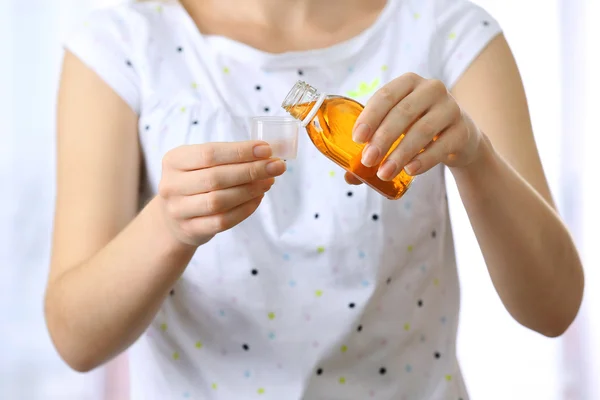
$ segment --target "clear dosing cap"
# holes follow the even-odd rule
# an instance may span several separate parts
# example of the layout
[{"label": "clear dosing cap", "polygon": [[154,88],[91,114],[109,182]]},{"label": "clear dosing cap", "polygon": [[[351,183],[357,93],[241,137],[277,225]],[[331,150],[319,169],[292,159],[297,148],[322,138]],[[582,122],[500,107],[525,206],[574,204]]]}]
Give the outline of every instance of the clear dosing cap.
[{"label": "clear dosing cap", "polygon": [[277,157],[283,159],[295,159],[297,155],[298,139],[298,133],[301,126],[301,122],[291,117],[261,117],[252,117],[251,134],[252,140],[260,140],[266,142],[271,146],[273,153],[273,157]]}]

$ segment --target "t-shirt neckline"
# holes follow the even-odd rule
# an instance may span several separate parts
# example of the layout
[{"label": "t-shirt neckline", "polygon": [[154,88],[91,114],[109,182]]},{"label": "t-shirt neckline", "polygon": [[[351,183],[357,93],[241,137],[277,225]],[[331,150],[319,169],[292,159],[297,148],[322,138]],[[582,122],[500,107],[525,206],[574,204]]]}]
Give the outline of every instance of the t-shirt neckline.
[{"label": "t-shirt neckline", "polygon": [[213,52],[244,63],[249,63],[265,69],[274,69],[296,67],[301,66],[305,68],[316,67],[323,64],[337,62],[350,58],[359,52],[378,37],[382,32],[394,10],[397,0],[388,0],[374,23],[358,34],[346,40],[327,47],[312,50],[300,51],[292,51],[280,53],[272,53],[260,50],[244,43],[219,35],[203,35],[199,30],[193,19],[181,4],[177,2],[174,8],[180,13],[184,23],[184,27],[200,46],[209,46]]}]

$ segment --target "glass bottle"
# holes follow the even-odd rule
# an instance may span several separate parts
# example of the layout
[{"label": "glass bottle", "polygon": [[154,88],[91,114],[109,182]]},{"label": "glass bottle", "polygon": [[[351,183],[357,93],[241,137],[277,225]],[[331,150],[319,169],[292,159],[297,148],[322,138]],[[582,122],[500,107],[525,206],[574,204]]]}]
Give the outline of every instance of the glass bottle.
[{"label": "glass bottle", "polygon": [[[354,125],[364,106],[354,100],[340,96],[321,94],[313,87],[302,81],[298,81],[283,101],[282,106],[291,116],[301,121],[313,143],[321,153],[366,184],[387,198],[393,200],[398,199],[406,192],[414,177],[409,175],[403,170],[392,181],[383,181],[376,174],[381,163],[372,167],[366,167],[361,163],[362,153],[365,144],[356,143],[352,139],[352,133]],[[381,162],[383,163],[387,157],[397,146],[405,135],[401,135]]]}]

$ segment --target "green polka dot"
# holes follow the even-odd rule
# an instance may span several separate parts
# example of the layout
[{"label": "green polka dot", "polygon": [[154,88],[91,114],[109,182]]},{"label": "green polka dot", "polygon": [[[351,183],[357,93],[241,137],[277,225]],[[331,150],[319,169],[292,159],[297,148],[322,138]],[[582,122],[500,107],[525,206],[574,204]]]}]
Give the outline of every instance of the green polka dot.
[{"label": "green polka dot", "polygon": [[340,377],[339,379],[339,383],[341,384],[345,384],[346,382],[346,378],[344,377]]},{"label": "green polka dot", "polygon": [[411,245],[410,244],[407,248],[408,253],[409,252],[412,252],[414,249],[415,248]]},{"label": "green polka dot", "polygon": [[450,375],[445,375],[445,377],[446,381],[450,381],[452,380],[452,376]]},{"label": "green polka dot", "polygon": [[83,24],[84,27],[89,27],[90,25],[91,24],[87,21],[86,20]]},{"label": "green polka dot", "polygon": [[323,246],[318,246],[317,249],[317,253],[321,254],[325,252],[325,247]]},{"label": "green polka dot", "polygon": [[203,346],[202,342],[199,341],[195,343],[195,347],[198,349],[201,349]]},{"label": "green polka dot", "polygon": [[186,112],[186,107],[181,107],[180,110],[183,114],[184,113]]},{"label": "green polka dot", "polygon": [[180,357],[179,353],[178,352],[174,352],[172,356],[174,360],[178,360]]},{"label": "green polka dot", "polygon": [[212,383],[212,384],[211,386],[213,390],[217,390],[218,388],[218,387],[217,383]]},{"label": "green polka dot", "polygon": [[166,331],[168,327],[166,323],[162,323],[160,326],[160,328],[162,331]]},{"label": "green polka dot", "polygon": [[451,40],[456,39],[457,36],[455,32],[451,32],[448,36],[449,39]]},{"label": "green polka dot", "polygon": [[381,68],[382,71],[386,71],[388,70],[388,66],[387,65],[383,65]]},{"label": "green polka dot", "polygon": [[321,297],[323,295],[323,291],[321,290],[316,290],[315,292],[315,296],[317,297]]},{"label": "green polka dot", "polygon": [[410,329],[410,325],[409,323],[405,323],[404,325],[404,329],[405,331],[409,331]]},{"label": "green polka dot", "polygon": [[259,388],[257,391],[258,394],[261,395],[265,393],[265,389],[263,388]]},{"label": "green polka dot", "polygon": [[275,313],[273,312],[269,312],[268,314],[268,318],[271,320],[275,319]]},{"label": "green polka dot", "polygon": [[225,67],[224,66],[223,71],[225,74],[229,74],[230,73],[230,69],[227,67]]},{"label": "green polka dot", "polygon": [[198,88],[198,84],[196,82],[192,82],[191,85],[192,89],[196,89]]},{"label": "green polka dot", "polygon": [[348,348],[346,345],[342,345],[340,349],[341,352],[343,353],[347,352]]},{"label": "green polka dot", "polygon": [[334,177],[335,175],[335,171],[331,170],[329,173],[329,175],[330,177]]},{"label": "green polka dot", "polygon": [[162,13],[163,9],[163,8],[162,6],[158,6],[154,9],[159,13]]},{"label": "green polka dot", "polygon": [[414,19],[417,20],[421,18],[421,15],[419,13],[415,13],[413,16]]},{"label": "green polka dot", "polygon": [[433,281],[434,286],[439,286],[439,279],[435,278]]}]

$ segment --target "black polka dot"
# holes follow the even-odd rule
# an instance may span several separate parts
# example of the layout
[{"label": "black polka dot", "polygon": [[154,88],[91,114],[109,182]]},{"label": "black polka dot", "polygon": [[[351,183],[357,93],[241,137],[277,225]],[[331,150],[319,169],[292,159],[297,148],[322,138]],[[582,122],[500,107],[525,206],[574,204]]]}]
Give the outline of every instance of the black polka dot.
[{"label": "black polka dot", "polygon": [[422,307],[423,305],[423,301],[419,299],[417,303],[418,307]]},{"label": "black polka dot", "polygon": [[316,371],[317,376],[318,375],[322,375],[323,371],[323,370],[322,368],[318,368]]},{"label": "black polka dot", "polygon": [[352,191],[348,191],[347,194],[348,197],[352,197],[353,196],[353,192]]},{"label": "black polka dot", "polygon": [[380,217],[376,214],[374,214],[373,213],[372,218],[373,221],[377,221],[379,218]]},{"label": "black polka dot", "polygon": [[349,303],[348,307],[350,308],[354,308],[355,307],[355,303]]},{"label": "black polka dot", "polygon": [[315,219],[318,219],[319,218],[319,214],[317,212],[314,216]]},{"label": "black polka dot", "polygon": [[256,91],[260,91],[262,89],[260,85],[256,85],[255,88]]},{"label": "black polka dot", "polygon": [[126,64],[128,67],[132,67],[133,65],[131,61],[130,60],[126,60]]},{"label": "black polka dot", "polygon": [[482,24],[487,27],[488,26],[490,25],[489,21],[483,21]]},{"label": "black polka dot", "polygon": [[248,351],[249,351],[249,345],[247,344],[243,344],[242,346],[243,350]]},{"label": "black polka dot", "polygon": [[258,275],[258,271],[257,269],[253,269],[251,272],[251,274],[255,276]]},{"label": "black polka dot", "polygon": [[363,328],[362,324],[361,326],[360,324],[357,328],[357,332],[361,332]]},{"label": "black polka dot", "polygon": [[150,126],[148,125],[146,125],[145,128],[146,131],[149,131],[150,130]]},{"label": "black polka dot", "polygon": [[172,296],[176,295],[175,294],[175,290],[173,289],[171,289],[170,294]]},{"label": "black polka dot", "polygon": [[183,47],[179,46],[181,47],[177,47],[177,51],[181,53],[182,51],[183,53]]},{"label": "black polka dot", "polygon": [[198,125],[199,123],[199,121],[197,120],[195,120],[191,123],[194,125]]},{"label": "black polka dot", "polygon": [[267,113],[271,110],[270,109],[269,107],[264,107],[264,112]]},{"label": "black polka dot", "polygon": [[386,281],[387,284],[390,284],[392,280],[391,276],[390,278],[389,276]]},{"label": "black polka dot", "polygon": [[441,358],[441,354],[438,352],[436,352],[435,351],[434,356],[436,359],[440,359]]},{"label": "black polka dot", "polygon": [[299,76],[303,76],[304,74],[303,70],[298,70],[298,74]]},{"label": "black polka dot", "polygon": [[437,234],[437,233],[435,230],[431,232],[431,234],[432,238],[436,238]]},{"label": "black polka dot", "polygon": [[384,369],[383,367],[379,369],[379,373],[382,375],[385,375],[387,371],[385,367]]}]

